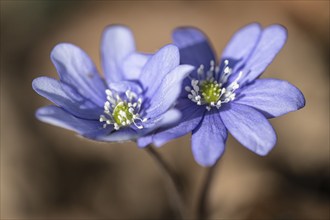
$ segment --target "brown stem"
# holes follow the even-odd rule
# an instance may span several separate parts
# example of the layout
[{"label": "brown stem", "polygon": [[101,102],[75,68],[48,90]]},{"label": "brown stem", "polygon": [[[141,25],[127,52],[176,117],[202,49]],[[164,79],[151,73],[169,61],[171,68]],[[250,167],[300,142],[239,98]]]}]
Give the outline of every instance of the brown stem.
[{"label": "brown stem", "polygon": [[209,207],[207,203],[208,203],[209,196],[210,192],[211,184],[213,178],[215,174],[216,167],[220,159],[218,159],[216,163],[211,167],[207,170],[207,173],[202,186],[200,194],[197,212],[197,219],[200,220],[204,220],[208,218],[208,212],[207,207]]},{"label": "brown stem", "polygon": [[166,184],[167,186],[168,194],[170,197],[171,201],[170,203],[177,216],[177,219],[183,219],[184,217],[184,205],[180,192],[180,188],[181,188],[176,175],[161,155],[153,148],[151,144],[145,148],[146,150],[154,159],[161,168],[166,175],[168,180],[167,179],[168,184]]}]

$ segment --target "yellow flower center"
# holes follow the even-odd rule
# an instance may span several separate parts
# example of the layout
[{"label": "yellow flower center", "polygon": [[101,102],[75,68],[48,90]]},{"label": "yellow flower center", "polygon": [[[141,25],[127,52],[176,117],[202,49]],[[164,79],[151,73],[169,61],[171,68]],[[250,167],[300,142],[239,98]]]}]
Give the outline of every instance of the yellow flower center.
[{"label": "yellow flower center", "polygon": [[208,104],[215,103],[220,99],[221,93],[221,88],[219,84],[215,81],[206,81],[202,82],[200,86],[201,86],[201,94],[203,98],[204,101]]},{"label": "yellow flower center", "polygon": [[109,125],[113,125],[114,130],[118,130],[122,127],[130,126],[132,124],[139,129],[143,129],[143,123],[147,121],[147,118],[141,118],[140,113],[139,115],[142,102],[142,99],[137,97],[135,93],[129,90],[125,91],[126,98],[122,96],[121,98],[118,93],[112,92],[109,88],[105,92],[107,96],[107,100],[104,104],[104,114],[100,115],[99,121],[103,123],[103,127],[105,128]]},{"label": "yellow flower center", "polygon": [[127,103],[125,102],[119,102],[115,107],[112,114],[114,121],[120,126],[118,127],[130,125],[132,123],[133,123],[134,116],[133,113],[130,112],[130,109]]}]

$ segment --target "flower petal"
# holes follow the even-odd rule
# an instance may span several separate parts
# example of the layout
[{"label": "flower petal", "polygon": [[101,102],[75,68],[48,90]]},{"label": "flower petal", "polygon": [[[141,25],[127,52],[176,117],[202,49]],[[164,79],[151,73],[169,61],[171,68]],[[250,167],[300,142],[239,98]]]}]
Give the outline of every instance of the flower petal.
[{"label": "flower petal", "polygon": [[206,113],[203,119],[196,129],[194,129],[192,135],[192,151],[195,159],[197,163],[203,166],[213,166],[223,153],[225,148],[225,143],[227,139],[227,130],[223,123],[217,110],[213,110]]},{"label": "flower petal", "polygon": [[51,53],[51,58],[59,74],[61,81],[64,82],[77,89],[79,93],[84,95],[87,98],[98,104],[99,106],[103,106],[105,98],[105,85],[103,80],[99,76],[95,66],[91,60],[85,52],[79,48],[71,44],[65,43],[61,43],[54,47]]},{"label": "flower petal", "polygon": [[47,123],[67,129],[74,131],[82,135],[84,135],[90,133],[95,133],[98,131],[106,130],[104,129],[103,129],[102,125],[99,121],[95,120],[86,120],[78,118],[70,114],[61,108],[56,106],[44,106],[46,107],[39,108],[36,113],[36,117],[40,120]]},{"label": "flower petal", "polygon": [[120,142],[124,141],[135,140],[139,135],[138,131],[135,130],[130,127],[125,127],[127,128],[122,128],[107,135],[100,135],[94,138],[99,141],[112,142]]},{"label": "flower petal", "polygon": [[259,24],[258,23],[254,23],[246,26],[242,28],[234,34],[230,41],[227,45],[221,57],[224,59],[228,59],[240,60],[240,62],[245,62],[255,47],[260,38],[261,34],[261,28]]},{"label": "flower petal", "polygon": [[266,68],[270,64],[277,54],[281,49],[285,43],[287,38],[287,30],[283,26],[279,25],[273,25],[264,29],[261,36],[257,46],[254,51],[250,56],[242,70],[243,74],[241,79],[239,80],[240,86],[246,83],[251,82],[259,76]]},{"label": "flower petal", "polygon": [[258,110],[262,112],[265,116],[269,118],[273,117],[277,117],[292,111],[295,111],[305,106],[305,100],[303,95],[300,90],[291,84],[289,82],[275,79],[257,79],[254,83],[247,86],[243,88],[239,95],[235,100],[235,103],[244,104],[253,107]]},{"label": "flower petal", "polygon": [[63,108],[68,111],[72,114],[78,117],[86,119],[94,119],[98,120],[101,113],[103,112],[101,108],[95,104],[79,94],[75,89],[63,83],[52,78],[46,77],[40,77],[33,80],[32,85],[34,90],[40,95],[48,99],[57,105]]},{"label": "flower petal", "polygon": [[147,147],[148,145],[152,143],[152,134],[150,135],[143,136],[139,138],[138,137],[137,144],[140,149],[141,148]]},{"label": "flower petal", "polygon": [[226,127],[233,136],[243,145],[250,150],[254,152],[259,155],[263,156],[267,154],[274,146],[276,142],[276,135],[274,130],[271,125],[262,113],[259,112],[253,108],[248,106],[234,103],[230,103],[223,106],[220,115],[222,120]]},{"label": "flower petal", "polygon": [[[238,77],[239,71],[242,66],[250,56],[254,50],[260,39],[261,35],[261,26],[257,23],[253,23],[242,28],[234,34],[224,50],[220,63],[220,69],[222,74],[225,66],[224,61],[227,60],[228,62],[227,67],[231,68],[234,76],[230,77],[228,84],[229,84]],[[222,75],[219,73],[218,81]]]},{"label": "flower petal", "polygon": [[190,27],[182,27],[174,30],[172,37],[174,44],[178,46],[180,50],[180,63],[185,64],[190,64],[197,67],[203,64],[207,70],[209,67],[210,61],[213,60],[215,61],[215,56],[211,46],[207,38],[203,33],[203,32],[196,28]]},{"label": "flower petal", "polygon": [[125,79],[128,80],[138,80],[140,76],[142,70],[144,66],[147,62],[151,56],[152,55],[147,54],[137,53],[131,53],[128,57],[123,60],[122,65],[122,74],[123,74]]},{"label": "flower petal", "polygon": [[101,43],[102,65],[105,75],[107,83],[113,82],[117,82],[122,80],[126,80],[125,76],[122,70],[123,64],[124,59],[128,57],[131,53],[135,52],[135,44],[134,37],[131,31],[128,27],[120,25],[111,25],[104,30]]},{"label": "flower petal", "polygon": [[[137,143],[139,147],[146,147],[147,145],[152,143],[153,139],[153,134],[152,132],[159,128],[162,128],[170,126],[178,122],[182,115],[181,112],[176,109],[170,109],[165,113],[157,118],[155,122],[153,123],[148,124],[144,124],[145,128],[144,130],[144,134],[142,137],[138,138]],[[149,134],[150,135],[145,135],[145,134]]]},{"label": "flower petal", "polygon": [[196,128],[200,121],[201,121],[205,111],[205,108],[198,107],[188,99],[184,99],[180,101],[179,102],[177,108],[181,111],[182,115],[181,119],[177,125],[171,128],[164,130],[160,131],[153,136],[153,143],[157,146],[159,147],[169,141],[184,135],[192,131],[192,130]]},{"label": "flower petal", "polygon": [[165,112],[174,105],[177,99],[181,92],[182,86],[182,82],[186,77],[194,68],[193,66],[189,65],[180,65],[173,70],[165,76],[161,83],[161,84],[155,93],[150,99],[150,105],[146,112],[147,117],[152,119],[159,116]]},{"label": "flower petal", "polygon": [[162,127],[166,127],[173,124],[177,123],[182,116],[181,112],[178,110],[174,108],[168,110],[162,114],[154,118],[153,117],[151,122],[151,120],[149,120],[144,123],[143,122],[144,127],[148,129],[148,133],[157,128]]},{"label": "flower petal", "polygon": [[143,69],[140,77],[140,81],[146,91],[146,97],[152,97],[155,92],[160,86],[162,81],[166,75],[179,65],[179,52],[177,47],[173,45],[167,45],[162,48],[148,60]]},{"label": "flower petal", "polygon": [[[196,28],[190,27],[182,27],[174,30],[172,37],[174,44],[178,46],[180,51],[180,64],[190,64],[196,67],[196,69],[190,74],[192,78],[198,79],[197,73],[197,69],[202,63],[204,65],[204,69],[208,70],[210,67],[210,62],[211,60],[215,61],[216,57],[212,49],[212,47],[207,38],[203,33],[203,32]],[[184,82],[184,86],[190,85],[190,80],[187,78]]]},{"label": "flower petal", "polygon": [[143,91],[139,84],[133,81],[119,81],[121,82],[113,83],[109,83],[108,87],[109,87],[110,90],[115,91],[118,93],[124,93],[128,90],[132,91],[133,92],[138,95],[142,93]]}]

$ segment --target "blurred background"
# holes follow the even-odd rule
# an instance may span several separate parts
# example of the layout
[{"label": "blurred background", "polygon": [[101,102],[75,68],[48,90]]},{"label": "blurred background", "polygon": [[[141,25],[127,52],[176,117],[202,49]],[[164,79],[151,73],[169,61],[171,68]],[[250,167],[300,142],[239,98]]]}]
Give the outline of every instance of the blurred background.
[{"label": "blurred background", "polygon": [[[206,32],[219,55],[233,33],[246,24],[256,21],[266,26],[277,22],[287,27],[289,35],[286,45],[262,76],[288,80],[302,90],[306,99],[306,107],[296,112],[271,120],[278,134],[278,144],[267,157],[260,157],[247,150],[231,137],[227,143],[227,150],[217,168],[211,191],[209,213],[213,219],[314,219],[329,219],[329,6],[329,1],[167,1],[156,2],[146,1],[11,1],[1,0],[1,211],[1,219],[169,219],[173,217],[161,170],[144,150],[139,149],[132,143],[110,144],[93,142],[79,137],[72,132],[37,121],[34,116],[36,108],[50,103],[32,90],[31,83],[34,78],[43,75],[57,78],[57,74],[49,58],[50,50],[59,42],[71,42],[83,48],[92,58],[101,72],[99,50],[101,34],[105,26],[118,23],[128,25],[134,32],[139,51],[154,52],[163,45],[171,42],[171,32],[176,26],[188,25],[198,27]],[[183,188],[184,199],[187,204],[187,219],[194,218],[199,190],[207,169],[199,166],[193,159],[190,146],[190,136],[186,136],[169,143],[158,150],[173,167],[179,175]]]}]

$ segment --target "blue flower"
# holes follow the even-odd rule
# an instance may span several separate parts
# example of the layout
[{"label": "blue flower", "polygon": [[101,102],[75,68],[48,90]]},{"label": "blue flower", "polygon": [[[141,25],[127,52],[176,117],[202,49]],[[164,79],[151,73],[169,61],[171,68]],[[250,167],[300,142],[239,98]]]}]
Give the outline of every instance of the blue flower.
[{"label": "blue flower", "polygon": [[62,43],[56,46],[51,53],[51,59],[57,70],[60,80],[47,77],[40,77],[35,79],[32,84],[35,91],[55,104],[38,109],[35,116],[42,121],[74,131],[87,138],[103,141],[116,141],[135,140],[158,128],[172,123],[178,120],[181,115],[179,111],[172,108],[180,92],[183,79],[195,68],[190,65],[179,65],[179,49],[173,45],[167,45],[153,55],[148,55],[135,52],[135,45],[132,33],[127,27],[117,25],[106,28],[103,35],[101,47],[102,63],[106,80],[101,78],[95,66],[86,53],[79,48],[69,43]]},{"label": "blue flower", "polygon": [[215,62],[216,57],[205,35],[196,28],[185,27],[176,29],[173,34],[174,43],[180,48],[181,63],[194,65],[196,69],[184,81],[184,88],[178,101],[177,108],[182,111],[183,116],[178,124],[174,128],[159,131],[153,136],[144,138],[160,146],[170,140],[192,132],[192,151],[195,159],[201,166],[212,166],[224,152],[228,131],[244,146],[258,155],[266,155],[274,146],[276,142],[276,133],[266,118],[273,118],[301,108],[305,105],[304,96],[299,90],[288,82],[276,79],[257,79],[271,62],[286,42],[287,32],[285,28],[279,25],[273,25],[263,29],[257,24],[251,24],[238,31],[232,38],[223,53],[218,66]]}]

